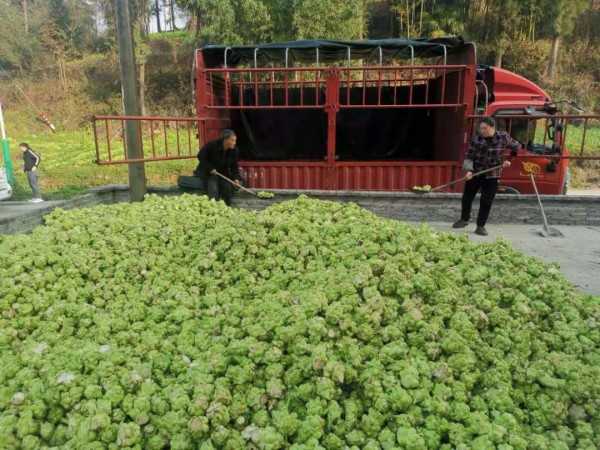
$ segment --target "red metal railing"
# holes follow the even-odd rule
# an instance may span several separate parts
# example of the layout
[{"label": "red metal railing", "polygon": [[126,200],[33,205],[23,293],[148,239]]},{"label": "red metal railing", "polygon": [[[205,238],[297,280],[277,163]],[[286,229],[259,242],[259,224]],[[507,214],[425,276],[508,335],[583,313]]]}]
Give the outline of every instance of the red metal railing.
[{"label": "red metal railing", "polygon": [[[340,106],[347,108],[371,107],[375,106],[383,108],[434,107],[459,107],[465,104],[463,97],[464,92],[465,72],[472,69],[468,65],[424,65],[420,66],[361,67],[275,68],[234,68],[202,69],[198,71],[199,84],[206,99],[202,106],[208,109],[268,109],[284,107],[289,108],[317,108],[326,106],[326,90],[334,89],[346,92],[340,96]],[[357,88],[362,89],[362,101],[351,101],[351,93]],[[291,94],[295,89],[300,97],[292,101]],[[367,95],[368,90],[376,92],[374,99]],[[406,100],[401,100],[400,91],[403,91]],[[384,99],[383,90],[387,90],[386,97],[388,101]],[[417,94],[416,89],[424,91]]]},{"label": "red metal railing", "polygon": [[[192,158],[196,157],[198,150],[198,138],[201,134],[204,123],[197,118],[167,117],[125,116],[98,115],[93,117],[93,124],[96,154],[96,163],[100,165],[170,160]],[[125,137],[125,126],[127,122],[133,122],[137,133],[136,145],[138,158],[131,158],[128,154],[127,141]]]},{"label": "red metal railing", "polygon": [[[520,158],[532,158],[542,156],[547,156],[556,159],[576,159],[580,160],[591,159],[598,159],[596,155],[600,156],[600,148],[590,148],[599,144],[593,143],[586,147],[586,140],[590,126],[600,129],[600,115],[569,115],[559,114],[546,116],[542,115],[522,114],[498,114],[494,116],[500,128],[505,130],[514,138],[528,145],[533,139],[540,138],[539,130],[536,134],[537,122],[543,122],[541,143],[536,144],[544,153],[533,156],[519,155]],[[547,130],[550,125],[560,125],[563,130],[554,129],[554,133],[561,133],[563,136],[556,136],[557,143],[561,148],[546,145],[548,141],[554,142],[549,139]],[[575,127],[579,128],[583,126],[580,142],[576,147],[571,147],[577,139],[572,138],[568,140],[569,136],[568,132],[570,128]],[[468,118],[472,137],[476,132],[476,125],[478,121],[487,116],[481,115],[473,115]],[[563,151],[563,147],[567,147],[570,155],[558,156]],[[517,130],[518,125],[522,128],[524,119],[526,120],[524,134],[522,129]],[[517,132],[521,136],[516,136]]]},{"label": "red metal railing", "polygon": [[[324,106],[325,73],[327,68],[262,68],[246,69],[228,68],[226,69],[205,69],[199,71],[200,84],[205,84],[207,92],[206,107],[210,109],[241,109],[254,108],[263,109],[284,107],[289,108],[318,108]],[[300,100],[298,105],[290,101],[290,89],[299,89]],[[260,95],[267,90],[269,102],[259,102]],[[283,97],[275,101],[275,92],[279,89],[283,90]],[[310,102],[304,100],[309,92],[315,98]],[[245,94],[252,94],[253,102],[247,102]]]},{"label": "red metal railing", "polygon": [[[207,124],[197,118],[116,116],[99,115],[94,117],[93,123],[96,151],[96,164],[103,165],[195,158],[200,144],[197,139]],[[590,125],[597,122],[600,129],[600,115],[571,115],[537,116],[521,114],[519,115],[499,115],[495,117],[505,121],[504,127],[509,134],[513,133],[514,121],[528,119],[528,123],[525,132],[525,139],[519,139],[526,143],[535,136],[531,120],[542,121],[544,125],[542,142],[540,148],[550,150],[550,153],[526,155],[520,154],[517,158],[530,159],[542,156],[553,159],[596,160],[600,159],[600,148],[586,148],[586,139]],[[563,126],[561,142],[567,142],[568,132],[571,127],[583,128],[579,148],[570,148],[570,155],[560,154],[545,145],[549,140],[546,130],[548,125],[556,119]],[[137,145],[139,157],[135,158],[127,158],[127,142],[123,138],[126,121],[134,121],[138,135]],[[485,116],[469,116],[471,133],[475,133],[475,123]],[[347,172],[350,166],[357,167],[364,165],[356,162],[342,164],[337,161],[336,166],[346,166],[343,170]],[[247,163],[250,172],[256,171],[250,167],[267,167],[269,163]],[[351,182],[340,179],[338,188],[344,188]],[[280,184],[285,187],[290,183],[284,180]],[[369,185],[369,183],[356,181],[360,185]],[[264,185],[266,181],[257,181],[258,185]],[[290,163],[290,167],[299,165],[297,163]],[[369,166],[379,165],[375,163],[368,163]],[[286,162],[276,163],[285,166]],[[396,167],[398,163],[390,163]],[[350,179],[345,175],[344,180]]]},{"label": "red metal railing", "polygon": [[[433,185],[442,184],[458,177],[460,172],[460,165],[457,161],[415,162],[340,162],[334,160],[335,154],[322,161],[279,161],[273,162],[251,161],[241,161],[240,166],[247,175],[249,188],[294,189],[343,189],[366,190],[406,190],[415,185]],[[96,163],[102,165],[124,164],[134,162],[149,162],[179,159],[192,159],[196,157],[199,145],[195,134],[207,124],[195,118],[154,117],[109,116],[95,116],[93,123],[96,147]],[[125,123],[134,120],[137,132],[138,158],[127,158],[127,149],[124,134]]]},{"label": "red metal railing", "polygon": [[[463,97],[464,93],[462,86],[465,79],[464,73],[471,68],[465,65],[425,65],[419,66],[343,68],[339,69],[340,74],[339,79],[340,89],[344,91],[340,98],[340,108],[360,108],[376,106],[380,108],[424,108],[447,107],[459,107],[464,105]],[[358,88],[362,93],[362,100],[358,102],[351,102],[351,96],[352,90]],[[382,92],[386,87],[393,94],[387,96],[392,102],[386,102]],[[369,99],[367,93],[369,88],[373,89],[377,94],[375,98]],[[419,96],[415,88],[420,88],[424,91]],[[399,97],[400,91],[404,91],[405,99]]]}]

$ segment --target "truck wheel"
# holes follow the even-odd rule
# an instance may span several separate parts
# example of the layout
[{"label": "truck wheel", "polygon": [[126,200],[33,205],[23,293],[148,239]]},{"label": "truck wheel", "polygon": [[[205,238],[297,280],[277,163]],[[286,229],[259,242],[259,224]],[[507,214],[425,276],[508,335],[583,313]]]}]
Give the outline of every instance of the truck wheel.
[{"label": "truck wheel", "polygon": [[504,194],[519,195],[520,193],[518,190],[512,187],[508,186],[499,185],[498,188],[498,193]]}]

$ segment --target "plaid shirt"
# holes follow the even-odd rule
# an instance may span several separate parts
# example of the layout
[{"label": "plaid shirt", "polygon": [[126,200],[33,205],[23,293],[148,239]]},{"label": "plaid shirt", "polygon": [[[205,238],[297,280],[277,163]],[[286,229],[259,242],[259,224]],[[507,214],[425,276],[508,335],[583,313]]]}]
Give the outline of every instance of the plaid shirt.
[{"label": "plaid shirt", "polygon": [[[463,167],[465,171],[477,172],[497,166],[502,165],[504,152],[506,148],[512,149],[511,155],[515,154],[521,148],[521,144],[509,136],[507,132],[497,131],[492,138],[486,138],[478,134],[473,137],[467,151]],[[499,178],[501,174],[501,169],[499,169],[483,174],[487,178]]]}]

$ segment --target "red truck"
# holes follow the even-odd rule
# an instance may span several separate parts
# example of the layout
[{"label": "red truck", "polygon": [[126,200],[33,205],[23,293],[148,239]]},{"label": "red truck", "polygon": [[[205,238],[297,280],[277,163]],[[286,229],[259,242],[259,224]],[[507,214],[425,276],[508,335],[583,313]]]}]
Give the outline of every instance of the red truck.
[{"label": "red truck", "polygon": [[[137,162],[195,157],[199,146],[208,139],[217,138],[223,128],[234,128],[241,153],[240,165],[246,173],[248,187],[262,189],[301,189],[405,191],[416,185],[438,186],[461,177],[462,160],[479,118],[488,115],[495,116],[500,126],[523,144],[519,159],[502,174],[500,192],[533,193],[529,174],[534,173],[541,194],[560,194],[565,192],[569,177],[565,138],[570,120],[596,120],[598,116],[564,115],[542,89],[527,79],[503,69],[478,65],[476,45],[458,38],[398,39],[351,41],[312,40],[238,46],[206,46],[195,52],[193,78],[196,95],[197,118],[145,117],[138,120],[149,122],[152,152],[141,150]],[[111,156],[109,137],[108,152],[97,145],[97,163],[102,164],[127,163],[135,160]],[[95,116],[107,126],[96,126],[96,141],[105,128],[108,138],[110,121],[124,121],[121,116]],[[180,146],[180,131],[194,132],[199,139],[198,145]],[[168,149],[167,123],[177,123],[177,147]],[[158,121],[164,128],[164,149],[153,140]],[[450,191],[458,191],[463,187],[457,183]]]}]

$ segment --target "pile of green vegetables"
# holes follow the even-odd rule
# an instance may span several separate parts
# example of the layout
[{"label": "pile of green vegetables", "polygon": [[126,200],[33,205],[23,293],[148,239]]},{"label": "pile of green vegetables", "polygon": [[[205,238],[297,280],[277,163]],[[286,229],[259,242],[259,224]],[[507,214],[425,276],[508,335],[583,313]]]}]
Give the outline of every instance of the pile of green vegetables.
[{"label": "pile of green vegetables", "polygon": [[256,212],[233,209],[201,197],[186,195],[176,198],[148,197],[144,202],[53,213],[30,235],[0,237],[0,448],[5,449],[277,449],[569,449],[596,450],[600,444],[600,298],[582,295],[552,266],[514,251],[504,239],[491,244],[472,243],[464,236],[438,232],[427,226],[416,227],[377,217],[355,205],[324,202],[303,197]]}]

